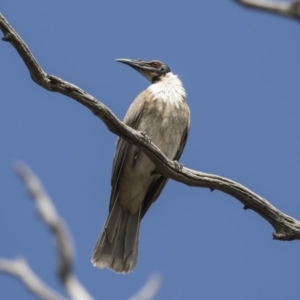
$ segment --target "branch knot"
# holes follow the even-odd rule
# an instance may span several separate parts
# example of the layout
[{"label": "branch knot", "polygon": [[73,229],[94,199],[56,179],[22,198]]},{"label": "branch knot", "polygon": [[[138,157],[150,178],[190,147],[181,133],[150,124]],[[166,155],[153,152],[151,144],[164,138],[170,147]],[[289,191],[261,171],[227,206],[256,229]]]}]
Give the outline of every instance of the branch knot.
[{"label": "branch knot", "polygon": [[12,35],[10,33],[6,33],[2,38],[3,41],[7,41],[7,42],[11,41]]}]

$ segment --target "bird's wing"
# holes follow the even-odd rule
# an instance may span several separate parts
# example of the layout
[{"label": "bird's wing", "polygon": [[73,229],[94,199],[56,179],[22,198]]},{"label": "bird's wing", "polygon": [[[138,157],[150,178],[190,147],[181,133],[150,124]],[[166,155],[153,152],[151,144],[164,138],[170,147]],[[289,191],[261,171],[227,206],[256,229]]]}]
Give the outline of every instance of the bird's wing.
[{"label": "bird's wing", "polygon": [[[110,201],[109,210],[110,211],[112,207],[117,196],[118,190],[118,184],[119,178],[126,155],[128,151],[129,143],[123,139],[119,137],[117,141],[113,163],[112,171],[111,184],[112,188]],[[141,93],[136,98],[129,108],[124,118],[123,122],[127,125],[134,129],[138,128],[139,122],[142,116],[145,103],[146,94],[146,90]]]},{"label": "bird's wing", "polygon": [[177,152],[174,158],[174,160],[178,161],[180,158],[187,141],[188,136],[189,132],[189,122],[186,127],[182,136],[181,142]]},{"label": "bird's wing", "polygon": [[[143,205],[142,211],[141,218],[145,215],[148,209],[149,209],[153,202],[155,202],[157,198],[158,198],[166,184],[168,180],[169,179],[163,176],[159,176],[155,181],[153,181],[149,188],[144,200]],[[178,161],[181,156],[182,153],[186,143],[189,131],[189,122],[188,122],[181,139],[180,146],[174,158],[174,160]],[[187,113],[189,114],[189,112],[187,109]],[[190,119],[188,115],[187,119]]]},{"label": "bird's wing", "polygon": [[143,204],[141,216],[142,219],[144,215],[145,215],[148,209],[149,209],[153,202],[155,202],[157,198],[158,198],[165,186],[168,180],[168,178],[163,176],[161,176],[152,182],[148,190],[144,199]]}]

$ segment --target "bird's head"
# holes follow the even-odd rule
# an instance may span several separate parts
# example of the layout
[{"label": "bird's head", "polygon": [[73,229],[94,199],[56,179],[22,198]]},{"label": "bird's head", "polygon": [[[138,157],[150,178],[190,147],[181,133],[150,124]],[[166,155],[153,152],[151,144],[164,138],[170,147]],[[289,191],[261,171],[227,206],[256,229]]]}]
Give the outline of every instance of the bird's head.
[{"label": "bird's head", "polygon": [[164,63],[157,60],[148,61],[128,59],[116,59],[117,62],[120,62],[126,64],[130,66],[139,72],[144,76],[151,82],[154,83],[162,79],[167,73],[171,72],[170,68],[165,64]]}]

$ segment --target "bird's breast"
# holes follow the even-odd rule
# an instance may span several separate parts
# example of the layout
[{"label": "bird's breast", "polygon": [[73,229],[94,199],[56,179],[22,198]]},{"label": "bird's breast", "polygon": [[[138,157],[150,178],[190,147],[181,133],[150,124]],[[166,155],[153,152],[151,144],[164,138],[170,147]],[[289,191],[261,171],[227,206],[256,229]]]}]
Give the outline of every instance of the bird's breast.
[{"label": "bird's breast", "polygon": [[172,102],[167,102],[156,100],[152,100],[145,108],[143,115],[140,122],[138,130],[146,133],[151,138],[151,142],[155,144],[168,158],[173,159],[180,145],[181,139],[184,131],[187,126],[188,119],[185,113],[182,111],[186,109],[186,104],[183,102],[177,106],[173,105]]}]

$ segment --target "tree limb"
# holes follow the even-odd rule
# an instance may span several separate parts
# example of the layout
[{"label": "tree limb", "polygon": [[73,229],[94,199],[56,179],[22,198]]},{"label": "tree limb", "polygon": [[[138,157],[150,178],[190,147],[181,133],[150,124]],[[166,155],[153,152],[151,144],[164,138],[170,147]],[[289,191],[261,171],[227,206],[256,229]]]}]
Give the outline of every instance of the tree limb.
[{"label": "tree limb", "polygon": [[293,18],[298,19],[296,20],[300,21],[300,0],[293,0],[289,2],[266,0],[233,0],[236,2],[240,4],[250,8],[257,9],[272,13],[278,14],[286,17]]},{"label": "tree limb", "polygon": [[30,194],[36,205],[38,212],[41,218],[49,228],[53,235],[56,241],[58,256],[58,276],[70,298],[76,300],[91,300],[92,298],[78,280],[73,273],[73,253],[72,240],[63,221],[59,216],[50,198],[44,190],[42,185],[39,180],[25,164],[18,163],[15,169],[18,175],[25,184]]},{"label": "tree limb", "polygon": [[263,198],[242,185],[229,179],[217,175],[209,174],[182,167],[178,168],[178,163],[170,160],[143,134],[127,126],[123,123],[103,104],[94,97],[90,95],[78,87],[55,76],[46,74],[39,65],[28,48],[25,43],[0,13],[0,28],[4,35],[3,40],[10,42],[22,58],[28,69],[33,80],[39,85],[50,91],[61,93],[77,101],[92,111],[98,117],[103,121],[110,131],[131,143],[136,145],[153,161],[160,173],[172,179],[190,186],[209,188],[211,190],[218,190],[230,195],[243,203],[245,209],[252,209],[272,225],[274,229],[273,238],[279,240],[300,240],[300,222],[285,214],[280,211]]},{"label": "tree limb", "polygon": [[46,300],[66,300],[66,298],[59,294],[48,286],[33,272],[24,259],[18,259],[12,260],[4,259],[0,259],[0,271],[8,274],[19,279],[28,289],[30,291],[36,296],[41,299]]}]

